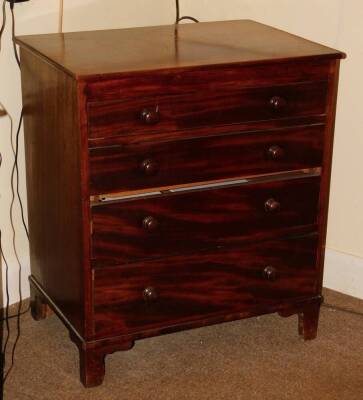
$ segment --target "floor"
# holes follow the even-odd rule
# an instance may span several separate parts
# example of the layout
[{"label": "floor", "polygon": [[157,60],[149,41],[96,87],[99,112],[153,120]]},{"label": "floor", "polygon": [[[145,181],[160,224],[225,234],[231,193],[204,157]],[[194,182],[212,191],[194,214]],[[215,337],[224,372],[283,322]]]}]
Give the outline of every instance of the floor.
[{"label": "floor", "polygon": [[[22,317],[22,336],[18,346],[14,368],[5,386],[4,400],[80,400],[84,399],[91,400],[160,400],[219,399],[238,400],[363,400],[363,316],[345,313],[324,307],[322,311],[318,338],[314,341],[305,343],[298,338],[296,315],[286,319],[273,315],[223,324],[139,341],[131,351],[109,355],[106,361],[106,377],[103,386],[93,389],[84,389],[78,379],[78,351],[70,341],[66,330],[55,316],[40,322],[34,322],[29,315]],[[327,291],[325,295],[327,302],[363,312],[363,301]],[[16,331],[13,323],[12,332]]]}]

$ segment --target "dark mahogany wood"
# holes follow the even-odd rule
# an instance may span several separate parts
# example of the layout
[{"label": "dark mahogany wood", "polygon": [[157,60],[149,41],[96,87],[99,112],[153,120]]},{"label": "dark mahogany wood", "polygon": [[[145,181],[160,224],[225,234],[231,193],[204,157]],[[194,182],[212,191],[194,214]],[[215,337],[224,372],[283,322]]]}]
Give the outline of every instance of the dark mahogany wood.
[{"label": "dark mahogany wood", "polygon": [[102,146],[90,149],[90,190],[92,194],[101,194],[181,184],[231,178],[238,176],[246,176],[291,170],[296,170],[319,167],[322,165],[322,159],[324,140],[324,125],[301,127],[265,132],[237,134],[194,139],[162,142],[149,142],[141,144],[119,144],[115,142],[109,146]]},{"label": "dark mahogany wood", "polygon": [[30,292],[31,296],[30,301],[30,305],[32,318],[36,321],[39,321],[45,319],[52,314],[52,310],[51,309],[46,301],[45,297],[39,292],[35,290],[35,289],[31,284],[30,288]]},{"label": "dark mahogany wood", "polygon": [[35,35],[17,38],[17,43],[41,55],[61,69],[79,79],[98,76],[111,76],[119,73],[176,68],[180,69],[198,66],[214,66],[218,64],[261,64],[273,62],[278,63],[287,60],[298,60],[307,61],[321,59],[335,59],[344,57],[343,53],[259,23],[248,20],[235,21],[211,22],[197,24],[168,25],[152,27],[40,35]]},{"label": "dark mahogany wood", "polygon": [[319,319],[320,309],[321,304],[317,303],[310,305],[305,307],[302,312],[298,314],[298,325],[299,335],[302,336],[305,341],[315,339],[317,336]]},{"label": "dark mahogany wood", "polygon": [[118,102],[121,96],[134,97],[154,96],[156,92],[165,95],[175,95],[188,94],[192,91],[196,93],[210,90],[212,86],[217,91],[234,91],[254,87],[267,87],[305,82],[325,81],[329,75],[330,60],[319,59],[307,60],[289,59],[282,63],[254,64],[225,65],[225,64],[209,66],[201,65],[188,68],[179,68],[177,73],[172,69],[145,71],[137,73],[124,73],[113,76],[92,76],[86,78],[84,92],[88,102],[113,100]]},{"label": "dark mahogany wood", "polygon": [[105,359],[107,355],[117,351],[124,351],[129,350],[134,346],[134,342],[130,340],[120,340],[111,346],[104,343],[92,342],[83,342],[72,332],[70,332],[70,338],[76,345],[79,351],[80,363],[80,379],[85,387],[89,388],[101,385],[103,382],[105,374]]},{"label": "dark mahogany wood", "polygon": [[[52,309],[66,326],[79,351],[81,380],[86,387],[101,385],[104,376],[106,355],[131,348],[135,340],[182,330],[276,312],[283,316],[299,315],[299,334],[307,341],[316,337],[320,310],[335,112],[341,52],[314,43],[252,21],[230,21],[118,30],[29,36],[16,39],[21,51],[31,262],[32,312],[34,319],[43,319]],[[191,187],[197,183],[208,184],[219,180],[219,187]],[[241,180],[231,186],[227,180]],[[139,197],[120,199],[137,193]],[[169,192],[177,187],[185,191]],[[114,200],[102,204],[102,198]]]},{"label": "dark mahogany wood", "polygon": [[278,311],[279,315],[283,317],[289,317],[296,314],[298,315],[298,332],[301,337],[306,341],[312,340],[317,337],[319,318],[321,304],[323,303],[323,298],[324,297],[320,296],[308,302],[301,304],[293,304],[289,307],[287,307]]},{"label": "dark mahogany wood", "polygon": [[28,212],[30,241],[30,253],[32,274],[47,291],[49,295],[58,305],[79,333],[84,334],[84,294],[83,289],[84,275],[80,267],[83,263],[82,232],[82,206],[80,156],[80,140],[78,118],[77,85],[73,79],[43,61],[32,53],[22,49],[21,55],[22,61],[22,84],[24,113],[25,147],[27,170]]},{"label": "dark mahogany wood", "polygon": [[334,138],[335,120],[337,100],[339,79],[340,63],[336,61],[331,63],[330,79],[329,86],[329,100],[327,105],[328,117],[325,133],[326,138],[325,143],[324,150],[322,176],[320,200],[319,201],[319,212],[318,216],[319,222],[319,233],[320,241],[318,246],[319,250],[317,262],[317,267],[319,271],[317,282],[317,291],[321,293],[322,290],[326,241],[329,204],[329,199],[332,162]]},{"label": "dark mahogany wood", "polygon": [[[161,326],[179,324],[186,320],[194,320],[220,313],[225,314],[268,304],[277,304],[287,300],[313,296],[316,276],[315,270],[317,234],[303,238],[256,242],[227,251],[219,251],[182,256],[178,256],[124,266],[100,269],[95,272],[94,284],[95,296],[95,329],[97,337],[110,336],[117,333],[124,334],[151,329]],[[265,274],[266,268],[275,269],[275,280]],[[145,289],[148,293],[145,300]]]},{"label": "dark mahogany wood", "polygon": [[[326,105],[327,81],[304,83],[294,85],[246,89],[238,91],[218,91],[212,87],[208,90],[175,96],[166,96],[162,94],[146,98],[129,98],[121,95],[119,101],[97,102],[92,102],[88,104],[89,126],[89,138],[103,138],[113,136],[123,136],[143,134],[152,132],[156,135],[161,132],[196,128],[212,125],[214,130],[220,125],[230,125],[249,122],[291,118],[325,114]],[[147,121],[140,116],[145,110],[158,116]],[[279,105],[275,104],[274,100],[279,99]]]},{"label": "dark mahogany wood", "polygon": [[[275,181],[267,183],[236,185],[222,189],[199,190],[182,194],[178,193],[169,194],[159,197],[120,201],[92,207],[93,234],[92,239],[92,266],[101,266],[163,256],[219,246],[253,237],[264,237],[277,234],[280,229],[311,226],[312,230],[316,222],[319,193],[320,177],[309,177],[300,179]],[[272,196],[277,199],[280,205],[273,210],[266,208]]]}]

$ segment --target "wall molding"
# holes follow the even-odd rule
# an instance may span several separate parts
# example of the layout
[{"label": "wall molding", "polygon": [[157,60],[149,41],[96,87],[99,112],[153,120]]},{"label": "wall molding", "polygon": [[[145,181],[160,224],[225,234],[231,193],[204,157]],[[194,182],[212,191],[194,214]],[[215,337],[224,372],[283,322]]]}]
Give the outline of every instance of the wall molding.
[{"label": "wall molding", "polygon": [[327,248],[325,256],[325,262],[323,286],[330,289],[358,298],[363,299],[363,258]]}]

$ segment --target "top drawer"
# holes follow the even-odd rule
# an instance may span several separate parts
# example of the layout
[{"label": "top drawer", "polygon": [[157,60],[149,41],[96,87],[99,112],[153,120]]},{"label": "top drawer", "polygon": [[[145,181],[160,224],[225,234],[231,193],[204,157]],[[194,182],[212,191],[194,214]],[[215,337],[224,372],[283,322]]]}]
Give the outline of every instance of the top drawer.
[{"label": "top drawer", "polygon": [[89,137],[93,139],[117,136],[131,136],[144,134],[170,132],[181,130],[194,129],[209,127],[214,129],[219,126],[226,125],[245,124],[251,122],[322,115],[326,113],[327,81],[315,82],[237,90],[216,90],[210,89],[194,93],[166,96],[161,94],[142,98],[123,98],[117,101],[89,102],[88,107]]}]

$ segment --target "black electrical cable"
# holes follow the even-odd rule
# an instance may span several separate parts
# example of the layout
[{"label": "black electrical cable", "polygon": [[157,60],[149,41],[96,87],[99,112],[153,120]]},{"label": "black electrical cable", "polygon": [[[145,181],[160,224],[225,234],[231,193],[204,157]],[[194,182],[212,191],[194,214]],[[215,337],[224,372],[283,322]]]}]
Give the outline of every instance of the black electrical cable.
[{"label": "black electrical cable", "polygon": [[[12,240],[13,248],[18,265],[18,284],[19,298],[18,309],[15,317],[17,320],[17,332],[15,340],[12,347],[11,356],[11,364],[3,379],[3,385],[6,381],[15,364],[15,355],[16,349],[21,333],[20,319],[21,313],[21,309],[23,304],[22,291],[22,267],[19,256],[17,252],[15,238],[16,240],[16,234],[14,222],[13,209],[14,211],[15,197],[14,178],[16,171],[16,161],[18,154],[19,148],[18,144],[18,140],[22,124],[23,116],[23,109],[21,113],[17,130],[16,136],[15,158],[11,176],[11,186],[12,198],[10,208],[10,218],[12,233]],[[6,317],[9,317],[8,313]]]},{"label": "black electrical cable", "polygon": [[[14,161],[12,173],[12,180],[13,182],[14,170],[15,167],[16,177],[16,181],[17,195],[20,205],[22,217],[23,225],[28,238],[29,240],[29,235],[27,229],[27,227],[25,223],[24,216],[23,206],[19,191],[19,176],[18,163],[19,143],[19,139],[20,129],[22,124],[23,118],[23,111],[22,109],[19,124],[16,135],[15,148],[14,150],[13,148],[14,154]],[[17,315],[22,316],[30,311],[30,303],[26,310],[25,310],[10,316],[8,315],[4,318],[0,319],[1,322],[1,320],[17,318],[19,316]]]},{"label": "black electrical cable", "polygon": [[[0,324],[0,328],[2,331],[0,334],[1,339],[0,346],[1,353],[0,368],[0,375],[1,373],[0,382],[0,396],[1,400],[3,399],[3,384],[4,372],[6,361],[6,356],[5,356],[8,343],[10,337],[9,312],[9,302],[10,296],[9,296],[8,273],[9,269],[8,264],[3,252],[2,245],[2,233],[0,229],[0,260],[3,259],[5,265],[6,295],[5,318],[2,318],[2,321],[5,320],[6,330],[6,338],[3,346],[3,323]],[[2,15],[2,19],[0,31],[0,54],[2,49],[2,39],[3,35],[6,25],[6,0],[3,0],[1,7]],[[2,157],[0,157],[0,168],[2,163]],[[12,133],[12,120],[10,116],[11,128]],[[0,266],[2,263],[0,262]]]},{"label": "black electrical cable", "polygon": [[10,4],[10,7],[12,19],[12,40],[14,53],[16,61],[20,69],[20,61],[16,46],[15,37],[15,22],[14,7],[14,3],[13,0]]},{"label": "black electrical cable", "polygon": [[[4,321],[13,319],[18,317],[18,316],[17,312],[16,314],[7,316],[8,317],[3,317],[0,321]],[[27,314],[30,310],[30,304],[25,310],[19,313],[20,316]]]},{"label": "black electrical cable", "polygon": [[6,23],[6,0],[3,0],[2,7],[2,22],[0,30],[0,52],[1,50],[1,42],[3,33],[5,29]]},{"label": "black electrical cable", "polygon": [[6,301],[5,314],[6,330],[7,332],[5,341],[4,345],[1,350],[2,351],[1,358],[2,356],[1,365],[2,368],[1,373],[1,396],[3,392],[3,386],[5,382],[4,375],[3,376],[5,366],[6,364],[6,352],[10,336],[10,332],[9,315],[9,304],[10,298],[9,291],[8,278],[9,266],[7,261],[3,252],[1,241],[2,233],[0,229],[0,256],[3,260],[5,264],[5,269],[6,291]]},{"label": "black electrical cable", "polygon": [[[17,318],[17,334],[12,347],[11,356],[11,364],[2,380],[2,384],[4,385],[15,364],[15,354],[17,345],[21,334],[20,317],[29,310],[21,311],[23,302],[22,293],[22,267],[16,248],[16,242],[15,244],[16,235],[13,212],[15,201],[14,177],[16,176],[16,192],[19,202],[21,210],[22,220],[27,236],[29,239],[28,230],[25,221],[24,214],[24,210],[19,190],[19,172],[18,163],[19,143],[19,139],[23,118],[23,108],[22,108],[16,135],[15,143],[14,162],[11,175],[11,187],[12,197],[10,209],[10,219],[13,236],[12,242],[13,244],[13,248],[18,264],[18,280],[19,300],[17,313],[13,316],[9,316],[9,301],[7,304],[5,317],[8,330],[8,335],[5,344],[3,356],[5,366],[5,354],[10,334],[9,319],[12,318]],[[10,6],[12,17],[12,36],[13,48],[16,61],[20,69],[20,61],[15,42],[15,26],[14,3],[12,0]],[[8,279],[7,281],[7,292],[8,290]],[[12,145],[14,141],[11,139]]]},{"label": "black electrical cable", "polygon": [[[16,147],[17,151],[15,153],[15,158],[14,162],[16,174],[16,190],[19,203],[21,212],[21,216],[22,222],[26,235],[29,241],[29,234],[26,222],[25,221],[25,216],[23,203],[20,195],[19,186],[19,169],[18,165],[19,143],[19,135],[20,131],[18,131],[16,137]],[[21,111],[20,122],[20,127],[23,121],[23,107]]]},{"label": "black electrical cable", "polygon": [[[16,180],[17,178],[17,189],[16,189],[21,211],[21,217],[23,226],[28,239],[29,241],[29,234],[27,225],[25,221],[25,217],[24,208],[20,194],[19,189],[19,178],[18,157],[18,153],[16,153],[15,156]],[[14,54],[17,63],[20,69],[20,61],[16,46],[15,39],[15,23],[14,6],[15,2],[11,1],[10,6],[12,17],[12,39]],[[22,108],[21,115],[21,120],[23,117],[23,110]],[[18,133],[16,139],[18,142],[19,137]],[[7,1],[6,0],[3,2],[5,3]],[[22,120],[20,123],[21,124]]]},{"label": "black electrical cable", "polygon": [[[20,195],[19,186],[19,168],[18,164],[19,146],[19,141],[20,131],[23,120],[24,111],[22,107],[20,118],[18,129],[16,135],[16,142],[14,158],[15,158],[14,162],[16,174],[16,190],[21,212],[21,216],[22,222],[26,235],[29,241],[29,233],[27,225],[25,221],[25,216],[23,203]],[[12,14],[12,36],[14,55],[16,59],[17,63],[20,69],[20,60],[17,51],[15,40],[15,25],[14,6],[14,2],[12,1],[10,6]],[[20,311],[16,314],[8,317],[9,318],[15,318],[19,315],[20,316],[26,314],[30,309],[30,303],[26,310],[20,312]],[[20,304],[19,311],[22,308]]]},{"label": "black electrical cable", "polygon": [[176,0],[176,19],[175,23],[177,24],[179,22],[180,16],[180,7],[179,0]]},{"label": "black electrical cable", "polygon": [[175,23],[178,24],[182,21],[185,20],[190,20],[196,23],[200,23],[199,22],[196,18],[189,16],[180,16],[180,4],[179,0],[176,0],[176,18]]},{"label": "black electrical cable", "polygon": [[363,313],[349,308],[342,307],[327,303],[323,303],[323,306],[326,308],[341,312],[348,313],[353,315],[362,316],[363,318]]}]

